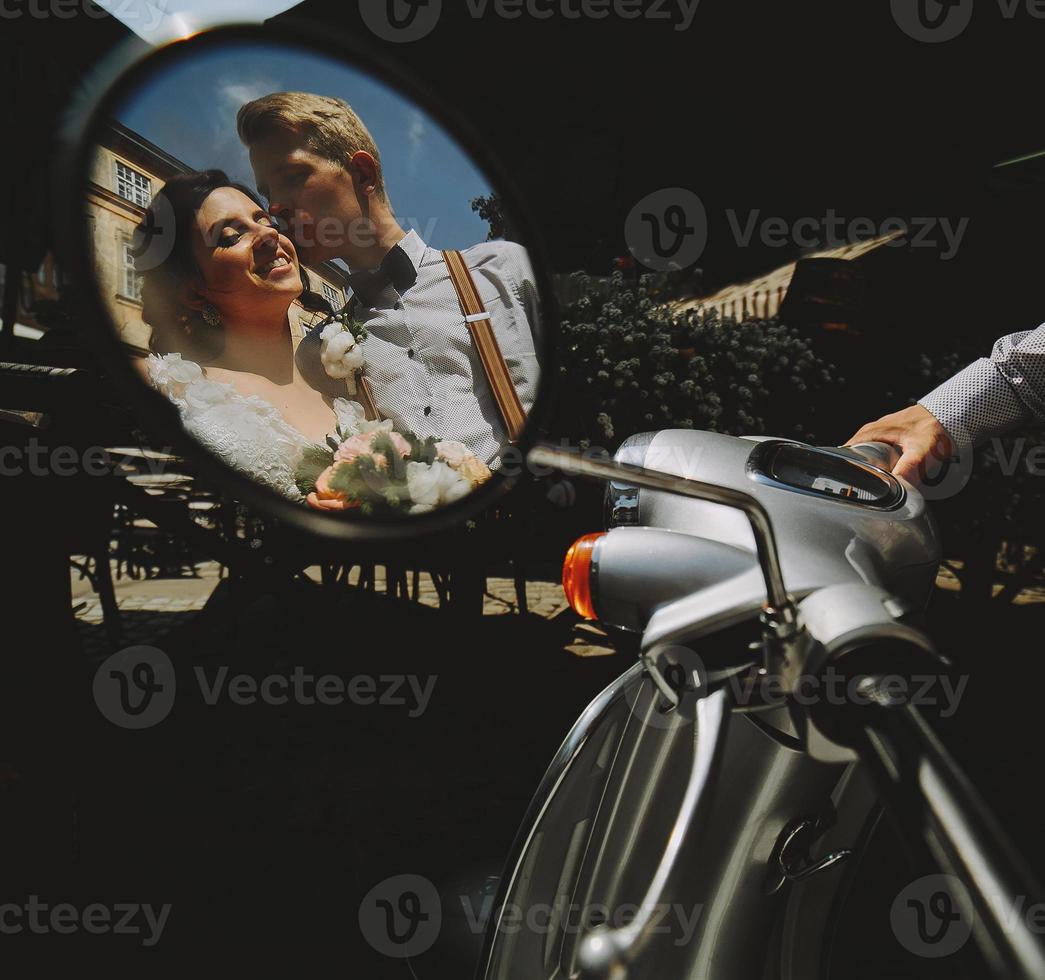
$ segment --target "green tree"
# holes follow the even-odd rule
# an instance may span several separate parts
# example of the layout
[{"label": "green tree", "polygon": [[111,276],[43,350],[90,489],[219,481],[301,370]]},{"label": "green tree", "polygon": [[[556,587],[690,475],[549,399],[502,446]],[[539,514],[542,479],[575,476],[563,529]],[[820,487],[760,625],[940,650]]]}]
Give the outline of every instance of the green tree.
[{"label": "green tree", "polygon": [[509,237],[501,200],[498,194],[494,193],[488,196],[478,196],[470,201],[470,205],[473,212],[477,212],[481,220],[488,222],[490,226],[486,241]]}]

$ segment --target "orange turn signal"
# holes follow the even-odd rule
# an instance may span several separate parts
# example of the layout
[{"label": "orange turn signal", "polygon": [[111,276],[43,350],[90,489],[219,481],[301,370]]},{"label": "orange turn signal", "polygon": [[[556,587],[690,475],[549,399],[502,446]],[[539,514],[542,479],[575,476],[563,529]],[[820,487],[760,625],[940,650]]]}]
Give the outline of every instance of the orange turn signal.
[{"label": "orange turn signal", "polygon": [[591,587],[591,571],[593,551],[596,543],[606,532],[598,532],[585,535],[576,540],[567,552],[564,560],[562,582],[567,601],[573,610],[585,619],[593,620],[597,618],[594,606]]}]

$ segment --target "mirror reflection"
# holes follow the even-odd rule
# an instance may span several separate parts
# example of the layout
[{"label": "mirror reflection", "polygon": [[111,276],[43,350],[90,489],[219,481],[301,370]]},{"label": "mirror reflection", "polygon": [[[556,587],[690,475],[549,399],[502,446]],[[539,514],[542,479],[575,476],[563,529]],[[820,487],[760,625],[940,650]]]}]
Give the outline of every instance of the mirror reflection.
[{"label": "mirror reflection", "polygon": [[177,406],[185,431],[223,461],[286,497],[318,510],[358,514],[417,514],[460,500],[508,464],[538,389],[541,316],[534,273],[525,247],[514,242],[496,190],[435,118],[358,69],[294,48],[251,42],[190,54],[138,85],[98,135],[87,201],[97,284],[120,340],[144,379]]}]

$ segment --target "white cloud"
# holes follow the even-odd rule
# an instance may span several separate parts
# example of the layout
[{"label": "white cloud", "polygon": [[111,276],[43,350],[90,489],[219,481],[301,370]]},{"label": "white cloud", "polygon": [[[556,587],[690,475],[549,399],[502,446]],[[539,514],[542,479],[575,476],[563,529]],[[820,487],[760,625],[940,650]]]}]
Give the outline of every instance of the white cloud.
[{"label": "white cloud", "polygon": [[407,139],[409,148],[408,165],[408,174],[412,179],[416,174],[423,150],[426,133],[425,120],[421,112],[413,110],[410,114],[407,132]]},{"label": "white cloud", "polygon": [[222,101],[231,106],[233,113],[242,105],[263,95],[280,90],[280,86],[271,78],[259,77],[250,81],[238,80],[227,80],[219,82],[219,93]]},{"label": "white cloud", "polygon": [[235,122],[238,109],[245,103],[268,93],[281,90],[285,87],[270,77],[259,75],[252,78],[218,78],[215,85],[216,100],[219,108],[212,121],[211,138],[207,153],[210,166],[217,166],[227,170],[234,179],[245,180],[249,185],[253,184],[247,154],[237,135]]}]

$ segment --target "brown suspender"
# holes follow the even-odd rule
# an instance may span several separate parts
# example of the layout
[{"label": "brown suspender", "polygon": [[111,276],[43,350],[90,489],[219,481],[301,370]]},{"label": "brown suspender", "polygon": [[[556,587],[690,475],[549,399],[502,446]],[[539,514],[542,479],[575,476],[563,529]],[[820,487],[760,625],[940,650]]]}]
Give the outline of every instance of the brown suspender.
[{"label": "brown suspender", "polygon": [[[354,373],[354,379],[356,387],[356,396],[364,409],[365,417],[369,420],[380,420],[381,416],[376,406],[369,380],[365,374],[363,368],[357,368]],[[345,312],[349,317],[353,316],[359,300],[353,293],[345,307]]]},{"label": "brown suspender", "polygon": [[502,418],[510,441],[517,441],[525,425],[526,417],[504,358],[492,327],[490,315],[485,308],[460,251],[446,249],[442,254],[460,302],[461,308]]},{"label": "brown suspender", "polygon": [[[442,254],[458,297],[461,308],[510,440],[517,441],[525,425],[526,417],[491,324],[490,316],[484,306],[461,253],[455,250],[445,250]],[[357,369],[355,376],[357,395],[368,419],[376,420],[381,418],[375,402],[369,380],[362,369]],[[350,298],[347,310],[351,317],[355,307],[355,296]]]},{"label": "brown suspender", "polygon": [[370,420],[380,420],[381,416],[377,408],[369,381],[362,368],[357,368],[355,372],[356,390],[357,396],[364,409],[366,418]]}]

